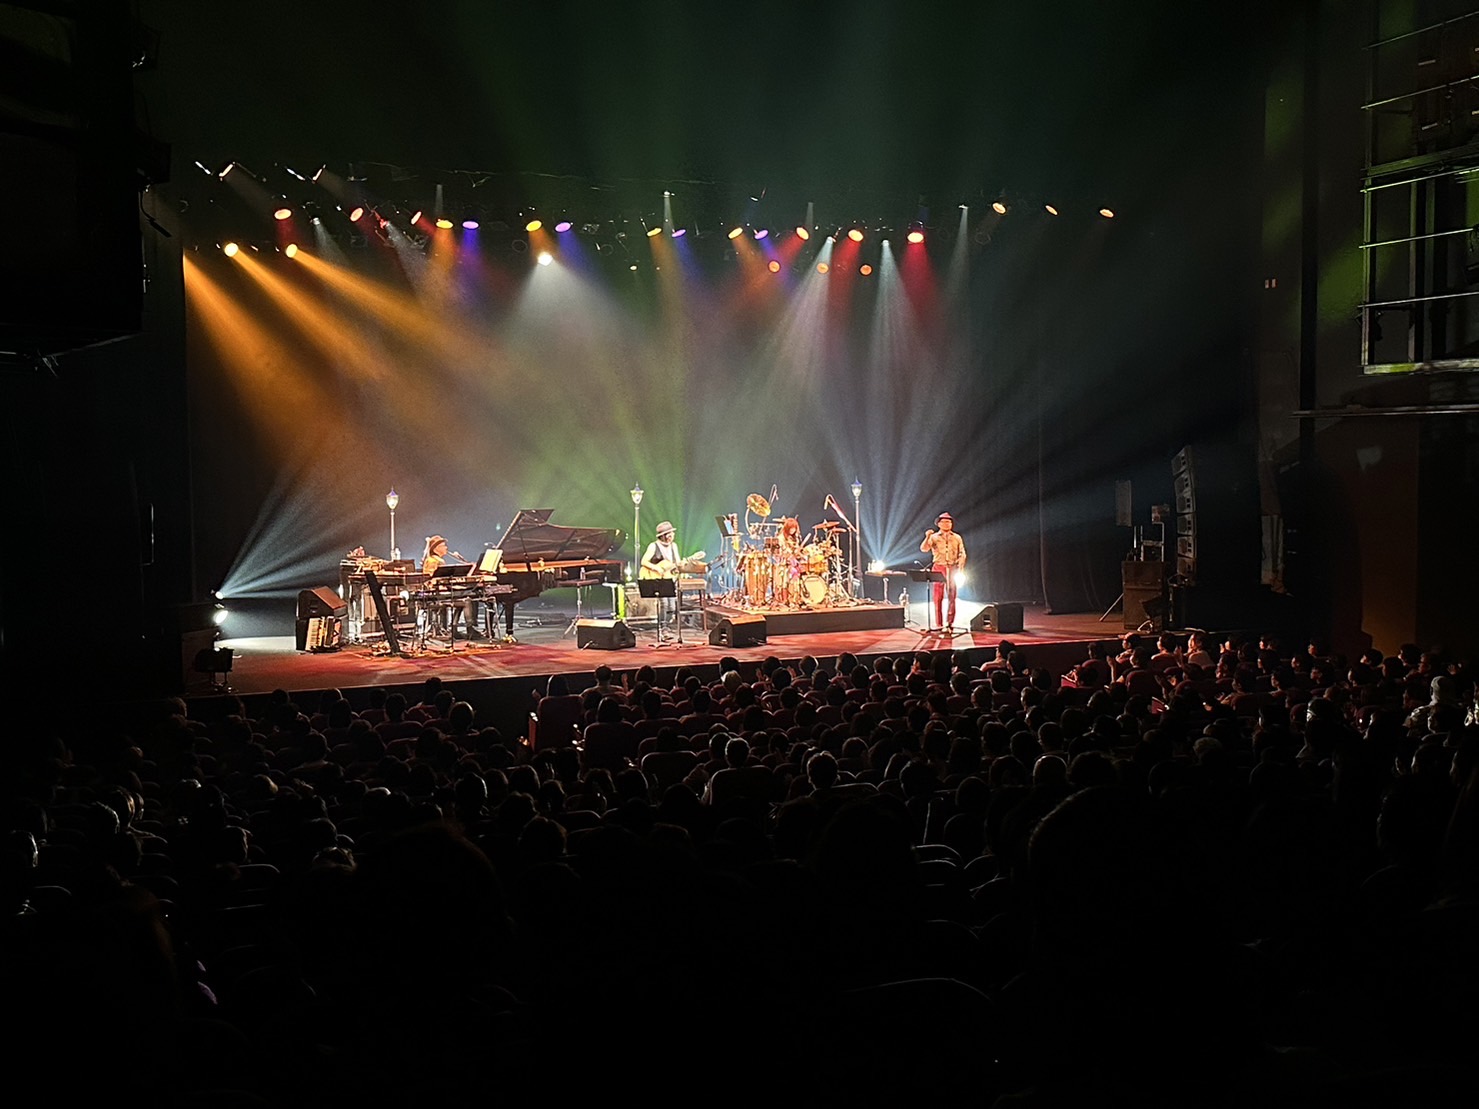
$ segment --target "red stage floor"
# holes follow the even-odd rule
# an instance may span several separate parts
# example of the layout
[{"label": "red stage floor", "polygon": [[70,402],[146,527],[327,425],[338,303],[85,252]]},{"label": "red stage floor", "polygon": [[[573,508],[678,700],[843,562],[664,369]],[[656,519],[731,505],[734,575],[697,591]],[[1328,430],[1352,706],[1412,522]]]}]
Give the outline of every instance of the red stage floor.
[{"label": "red stage floor", "polygon": [[[230,679],[232,691],[242,694],[266,693],[279,688],[294,692],[329,688],[398,687],[416,685],[433,674],[448,682],[484,682],[561,673],[586,675],[603,662],[621,672],[650,664],[662,670],[712,666],[728,654],[748,663],[773,655],[789,660],[810,654],[827,660],[844,651],[867,657],[926,649],[968,650],[983,657],[1003,636],[998,633],[925,634],[919,623],[926,612],[916,603],[909,612],[910,624],[901,628],[775,636],[761,646],[738,648],[710,646],[706,634],[696,628],[684,630],[684,646],[658,646],[650,629],[636,628],[638,642],[634,648],[618,650],[579,649],[574,635],[564,635],[571,613],[548,608],[537,612],[538,626],[516,626],[517,644],[494,646],[458,644],[455,652],[438,651],[415,657],[394,657],[355,647],[319,654],[297,653],[291,635],[223,641],[236,652]],[[1116,639],[1123,633],[1118,612],[1102,623],[1096,614],[1051,614],[1030,607],[1024,610],[1024,631],[1005,635],[1023,648],[1034,663],[1062,670],[1083,658],[1083,645],[1092,640]],[[963,603],[957,626],[965,626],[982,606]],[[203,684],[191,692],[208,693]]]}]

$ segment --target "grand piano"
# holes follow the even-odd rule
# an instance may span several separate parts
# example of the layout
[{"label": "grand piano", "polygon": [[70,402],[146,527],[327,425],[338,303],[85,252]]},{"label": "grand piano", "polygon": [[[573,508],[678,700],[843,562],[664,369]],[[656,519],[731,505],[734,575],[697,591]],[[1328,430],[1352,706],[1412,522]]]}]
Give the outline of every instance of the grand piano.
[{"label": "grand piano", "polygon": [[483,580],[514,587],[512,591],[501,591],[494,599],[502,609],[506,635],[512,637],[515,605],[552,588],[583,588],[607,582],[621,582],[624,562],[607,557],[621,546],[625,537],[621,530],[550,524],[553,509],[520,509],[495,547],[503,551],[500,567],[494,575],[483,575]]}]

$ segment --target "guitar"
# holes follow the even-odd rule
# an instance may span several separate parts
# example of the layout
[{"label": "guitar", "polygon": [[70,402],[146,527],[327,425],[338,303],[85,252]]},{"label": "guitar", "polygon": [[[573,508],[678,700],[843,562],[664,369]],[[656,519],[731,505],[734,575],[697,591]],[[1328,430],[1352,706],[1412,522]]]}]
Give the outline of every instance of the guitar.
[{"label": "guitar", "polygon": [[707,571],[707,565],[703,561],[706,557],[706,552],[700,551],[681,561],[663,560],[656,564],[656,569],[644,563],[639,568],[639,578],[644,579],[673,578],[683,574],[701,574]]}]

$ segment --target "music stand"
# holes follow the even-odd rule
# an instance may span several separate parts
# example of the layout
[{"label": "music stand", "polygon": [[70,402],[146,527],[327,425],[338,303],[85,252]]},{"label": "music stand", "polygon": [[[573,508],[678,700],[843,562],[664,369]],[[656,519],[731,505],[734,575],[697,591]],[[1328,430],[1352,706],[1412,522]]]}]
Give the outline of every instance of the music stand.
[{"label": "music stand", "polygon": [[[943,584],[945,580],[945,571],[910,569],[907,574],[912,581]],[[926,604],[927,615],[926,628],[919,634],[926,635],[934,635],[937,629],[933,627],[932,617],[933,599],[933,584],[931,584],[927,593]]]},{"label": "music stand", "polygon": [[678,581],[672,578],[648,578],[637,581],[639,596],[645,599],[658,599],[658,613],[656,622],[658,634],[658,646],[666,646],[666,640],[661,619],[661,600],[667,598],[675,598],[675,616],[678,628],[678,641],[681,646],[681,596],[677,587]]}]

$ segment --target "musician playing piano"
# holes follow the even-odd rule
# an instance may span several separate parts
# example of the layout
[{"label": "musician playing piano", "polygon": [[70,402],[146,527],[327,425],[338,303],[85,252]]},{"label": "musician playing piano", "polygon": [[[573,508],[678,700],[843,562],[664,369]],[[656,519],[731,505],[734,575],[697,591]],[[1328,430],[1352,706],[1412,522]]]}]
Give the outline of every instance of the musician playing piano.
[{"label": "musician playing piano", "polygon": [[[668,521],[662,521],[657,527],[655,540],[648,546],[642,558],[640,576],[652,578],[677,578],[680,555],[675,539],[674,525]],[[659,598],[658,626],[665,626],[676,613],[676,598]]]},{"label": "musician playing piano", "polygon": [[[448,544],[444,537],[435,534],[426,539],[421,568],[421,572],[430,580],[436,570],[447,562],[449,557]],[[462,606],[462,613],[465,625],[467,639],[482,638],[483,634],[478,627],[477,600],[467,599]],[[458,552],[451,552],[451,557],[459,562],[468,562]],[[455,609],[450,633],[455,637],[456,630]]]}]

